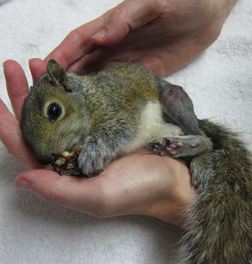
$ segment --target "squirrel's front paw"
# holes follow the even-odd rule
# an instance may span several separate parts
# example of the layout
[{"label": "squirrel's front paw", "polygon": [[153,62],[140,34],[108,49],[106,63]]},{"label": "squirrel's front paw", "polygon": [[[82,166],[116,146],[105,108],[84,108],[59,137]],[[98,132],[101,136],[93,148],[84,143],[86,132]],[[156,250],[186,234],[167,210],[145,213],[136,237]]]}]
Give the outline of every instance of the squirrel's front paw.
[{"label": "squirrel's front paw", "polygon": [[84,145],[84,147],[80,154],[78,158],[78,163],[79,167],[83,174],[90,177],[95,175],[102,171],[104,167],[105,163],[109,158],[105,151],[104,152],[104,147],[100,146],[98,144],[96,139],[92,137],[89,137]]}]

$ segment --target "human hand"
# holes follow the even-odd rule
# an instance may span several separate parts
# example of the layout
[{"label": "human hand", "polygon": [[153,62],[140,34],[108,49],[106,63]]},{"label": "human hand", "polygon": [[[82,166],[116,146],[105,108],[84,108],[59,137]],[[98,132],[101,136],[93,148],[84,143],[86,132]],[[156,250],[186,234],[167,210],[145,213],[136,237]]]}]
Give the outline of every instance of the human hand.
[{"label": "human hand", "polygon": [[[20,114],[24,99],[27,95],[28,91],[27,81],[21,67],[14,61],[7,61],[4,65],[5,74],[8,91],[16,117],[10,113],[1,100],[0,103],[0,138],[3,142],[8,150],[12,154],[24,163],[30,166],[32,169],[24,172],[16,178],[16,182],[17,186],[31,190],[47,200],[54,202],[60,205],[76,209],[91,215],[102,218],[121,215],[134,214],[138,214],[152,216],[174,224],[180,226],[185,226],[183,215],[183,211],[187,205],[191,203],[195,197],[195,191],[191,184],[191,180],[188,170],[181,162],[165,157],[156,156],[142,151],[128,155],[115,161],[111,164],[98,176],[91,178],[85,178],[65,176],[60,176],[55,172],[45,169],[39,169],[38,165],[22,140],[21,132],[19,126]],[[35,66],[32,70],[34,75],[39,74]]]},{"label": "human hand", "polygon": [[[125,0],[117,6],[110,10],[100,17],[72,31],[55,50],[50,53],[47,58],[54,58],[67,69],[74,72],[82,73],[88,70],[100,68],[109,63],[121,61],[131,61],[142,65],[154,73],[163,76],[175,71],[189,63],[204,51],[219,36],[224,22],[236,0],[206,0],[202,2],[191,0],[161,0],[157,1],[151,0],[140,1],[132,0]],[[46,67],[46,63],[40,65],[41,72],[45,71]]]}]

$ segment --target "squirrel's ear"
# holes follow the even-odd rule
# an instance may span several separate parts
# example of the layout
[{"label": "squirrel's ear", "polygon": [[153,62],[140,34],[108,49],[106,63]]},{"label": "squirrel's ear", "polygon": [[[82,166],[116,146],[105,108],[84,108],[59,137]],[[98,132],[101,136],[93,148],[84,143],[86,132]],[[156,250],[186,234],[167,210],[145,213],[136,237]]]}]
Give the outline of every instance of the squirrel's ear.
[{"label": "squirrel's ear", "polygon": [[[49,75],[54,83],[64,87],[65,90],[68,91],[69,91],[69,89],[66,88],[67,79],[67,75],[65,70],[53,59],[50,59],[48,62],[47,67],[47,71]],[[71,91],[71,88],[70,90]]]}]

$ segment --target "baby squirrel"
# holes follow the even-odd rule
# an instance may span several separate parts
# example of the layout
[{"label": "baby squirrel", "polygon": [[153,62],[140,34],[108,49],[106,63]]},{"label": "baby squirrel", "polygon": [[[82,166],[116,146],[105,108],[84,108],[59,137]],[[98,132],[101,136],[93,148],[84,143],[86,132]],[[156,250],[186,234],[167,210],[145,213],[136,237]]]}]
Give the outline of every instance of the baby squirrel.
[{"label": "baby squirrel", "polygon": [[182,248],[184,258],[182,264],[246,264],[251,263],[252,240],[252,164],[250,158],[250,154],[236,135],[225,128],[206,120],[198,120],[194,112],[192,101],[181,87],[174,85],[151,74],[139,66],[129,63],[121,63],[110,66],[98,72],[82,76],[67,72],[53,60],[49,60],[48,65],[48,73],[35,82],[24,104],[22,114],[21,127],[25,141],[33,151],[39,161],[44,164],[52,162],[54,156],[65,151],[71,151],[80,145],[84,146],[78,157],[79,167],[82,173],[90,176],[100,171],[113,160],[120,155],[131,152],[144,146],[158,154],[175,157],[186,158],[192,174],[192,181],[196,188],[198,193],[196,201],[187,208],[186,214],[190,228],[184,235]]}]

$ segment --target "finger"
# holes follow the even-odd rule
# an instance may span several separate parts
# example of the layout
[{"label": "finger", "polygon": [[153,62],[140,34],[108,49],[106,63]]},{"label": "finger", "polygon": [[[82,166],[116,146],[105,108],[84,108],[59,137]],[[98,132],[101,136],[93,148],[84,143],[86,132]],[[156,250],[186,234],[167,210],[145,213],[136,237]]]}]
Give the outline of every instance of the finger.
[{"label": "finger", "polygon": [[90,40],[92,35],[98,32],[103,26],[104,20],[102,16],[88,23],[81,26],[69,33],[63,41],[47,56],[45,60],[47,61],[51,58],[53,58],[59,63],[66,69],[76,61],[87,54],[91,50],[94,45],[94,43]]},{"label": "finger", "polygon": [[84,56],[75,63],[74,64],[70,66],[69,71],[74,72],[78,74],[86,74],[93,71],[97,70],[101,68],[108,63],[106,63],[107,59],[107,55],[105,59],[104,52],[104,51],[100,49],[97,49]]},{"label": "finger", "polygon": [[93,51],[83,57],[75,63],[69,68],[70,71],[75,72],[79,74],[84,74],[101,69],[106,65],[122,62],[134,62],[141,57],[139,53],[139,50],[131,49],[131,50],[126,47],[125,47],[119,46],[121,47],[107,48],[100,48]]},{"label": "finger", "polygon": [[16,184],[18,188],[22,188],[30,190],[36,193],[41,197],[51,202],[53,202],[63,206],[80,210],[91,215],[98,215],[99,208],[102,203],[101,198],[100,199],[102,193],[96,182],[99,181],[98,177],[90,178],[86,178],[66,176],[61,176],[53,171],[47,170],[30,170],[32,171],[27,171],[18,176],[16,180]]},{"label": "finger", "polygon": [[119,42],[127,35],[129,31],[146,24],[153,20],[161,14],[162,10],[161,6],[159,4],[149,3],[144,4],[139,1],[137,2],[130,0],[123,3],[112,9],[100,17],[80,27],[73,31],[64,39],[62,43],[47,56],[46,61],[50,58],[54,58],[67,69],[92,50],[96,45],[103,46],[115,44]]},{"label": "finger", "polygon": [[47,72],[47,66],[46,62],[38,58],[34,58],[29,60],[29,67],[32,75],[33,81],[35,81],[40,77]]},{"label": "finger", "polygon": [[3,143],[6,147],[9,153],[13,154],[15,157],[27,165],[34,168],[39,166],[35,160],[34,161],[33,156],[32,154],[27,148],[22,139],[22,137],[20,129],[18,120],[9,112],[7,108],[4,104],[0,98],[0,138]]},{"label": "finger", "polygon": [[19,64],[16,61],[12,60],[8,60],[4,62],[4,73],[6,81],[7,89],[11,102],[14,112],[18,120],[20,120],[21,116],[21,112],[24,101],[24,100],[28,94],[28,83],[23,70]]},{"label": "finger", "polygon": [[[145,25],[155,19],[161,14],[161,10],[160,6],[152,3],[148,3],[143,5],[140,1],[138,2],[126,1],[109,11],[102,17],[103,21],[103,27],[95,35],[91,36],[91,42],[99,46],[112,46],[110,50],[104,50],[98,49],[94,51],[85,53],[85,56],[82,56],[70,66],[70,70],[75,72],[82,73],[88,68],[94,66],[96,70],[112,61],[128,61],[135,57],[125,53],[126,50],[122,47],[118,49],[113,46],[122,41],[128,34],[130,30],[133,30]],[[135,51],[139,54],[139,49]],[[136,42],[134,45],[138,45]]]},{"label": "finger", "polygon": [[104,27],[92,37],[95,44],[102,45],[110,45],[119,43],[129,32],[145,25],[160,16],[163,10],[160,4],[153,1],[149,1],[145,2],[139,1],[129,0],[123,2],[113,9],[108,12],[104,16]]}]

